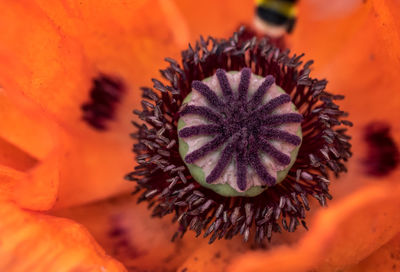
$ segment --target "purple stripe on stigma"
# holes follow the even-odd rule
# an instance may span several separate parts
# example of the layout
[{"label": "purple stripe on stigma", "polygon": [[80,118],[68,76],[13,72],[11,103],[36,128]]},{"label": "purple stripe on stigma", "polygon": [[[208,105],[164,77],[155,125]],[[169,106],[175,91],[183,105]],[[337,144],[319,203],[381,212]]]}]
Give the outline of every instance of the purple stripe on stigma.
[{"label": "purple stripe on stigma", "polygon": [[200,125],[196,126],[186,127],[179,131],[179,137],[185,138],[188,137],[200,135],[210,135],[219,134],[217,133],[221,132],[221,127],[218,125]]},{"label": "purple stripe on stigma", "polygon": [[217,69],[216,74],[217,77],[223,94],[225,98],[225,99],[229,101],[232,97],[233,96],[233,92],[228,80],[227,76],[225,71],[221,69]]}]

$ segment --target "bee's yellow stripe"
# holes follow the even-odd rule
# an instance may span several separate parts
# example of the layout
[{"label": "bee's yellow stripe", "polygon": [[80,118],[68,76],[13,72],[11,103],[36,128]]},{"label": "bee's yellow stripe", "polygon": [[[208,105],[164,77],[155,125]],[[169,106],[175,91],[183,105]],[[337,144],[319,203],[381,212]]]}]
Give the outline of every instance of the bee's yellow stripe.
[{"label": "bee's yellow stripe", "polygon": [[257,7],[261,7],[272,10],[284,16],[289,18],[293,18],[296,17],[297,9],[296,10],[296,5],[293,3],[276,0],[256,0],[256,5]]}]

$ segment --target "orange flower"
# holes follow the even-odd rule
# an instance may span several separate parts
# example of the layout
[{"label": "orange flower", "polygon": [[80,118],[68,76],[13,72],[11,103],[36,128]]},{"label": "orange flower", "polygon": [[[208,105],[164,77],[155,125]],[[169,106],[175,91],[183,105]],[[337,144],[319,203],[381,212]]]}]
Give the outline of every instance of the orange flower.
[{"label": "orange flower", "polygon": [[[329,78],[329,89],[347,95],[341,106],[348,110],[356,125],[352,128],[354,157],[349,165],[349,172],[330,186],[334,199],[324,208],[308,215],[310,232],[299,231],[294,234],[275,235],[266,250],[253,250],[239,240],[219,241],[210,246],[207,242],[189,235],[175,243],[169,243],[175,227],[166,219],[152,219],[145,206],[135,204],[135,199],[126,195],[132,187],[120,178],[131,168],[132,158],[129,139],[131,110],[139,106],[139,86],[145,86],[163,64],[163,57],[177,57],[180,51],[202,34],[226,37],[241,23],[253,21],[253,1],[186,1],[182,0],[134,1],[4,1],[0,3],[0,110],[2,114],[0,141],[0,271],[134,271],[141,270],[160,271],[171,270],[204,271],[334,271],[341,268],[350,271],[375,271],[379,265],[381,271],[395,271],[400,265],[398,256],[400,191],[399,169],[377,176],[368,175],[363,162],[369,148],[363,139],[364,127],[375,120],[389,124],[395,142],[400,144],[400,124],[397,120],[400,107],[400,96],[396,79],[400,58],[399,22],[395,19],[400,6],[396,1],[338,1],[347,5],[332,4],[331,9],[315,1],[300,1],[299,20],[289,43],[294,52],[304,52],[315,61],[313,76]],[[122,79],[126,88],[113,119],[106,124],[108,129],[100,133],[83,120],[81,106],[89,102],[92,80],[102,74]]]}]

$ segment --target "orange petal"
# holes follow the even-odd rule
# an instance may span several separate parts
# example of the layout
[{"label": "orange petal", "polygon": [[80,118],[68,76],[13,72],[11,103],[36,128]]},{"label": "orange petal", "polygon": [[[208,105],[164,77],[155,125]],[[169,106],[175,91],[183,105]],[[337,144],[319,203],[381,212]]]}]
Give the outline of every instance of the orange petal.
[{"label": "orange petal", "polygon": [[399,7],[387,5],[385,1],[369,1],[370,4],[365,8],[368,10],[368,15],[363,23],[353,37],[331,63],[327,65],[321,70],[321,74],[331,80],[330,89],[344,93],[346,97],[343,104],[344,108],[349,110],[351,118],[359,124],[363,125],[372,120],[381,120],[392,124],[397,132],[400,129],[397,114],[392,114],[400,109],[400,93],[397,91],[400,86],[398,79],[397,67],[400,67],[400,44],[398,24],[389,10],[399,10]]},{"label": "orange petal", "polygon": [[[382,121],[390,125],[392,129],[392,134],[399,147],[400,141],[400,124],[396,114],[400,109],[400,94],[398,90],[400,86],[398,79],[397,67],[400,67],[400,54],[399,23],[396,19],[396,11],[400,10],[400,4],[395,1],[370,1],[360,2],[338,0],[343,4],[341,8],[347,10],[336,10],[331,7],[323,7],[323,3],[315,1],[299,1],[299,18],[297,27],[291,40],[293,51],[306,52],[307,57],[315,60],[314,70],[311,75],[328,79],[328,92],[345,94],[347,98],[339,103],[343,110],[349,112],[349,120],[354,121],[354,127],[350,129],[350,133],[353,137],[352,142],[354,155],[349,164],[349,174],[354,178],[348,184],[338,183],[332,187],[334,197],[350,194],[353,190],[366,185],[359,175],[365,172],[361,163],[366,155],[363,130],[368,123],[375,121]],[[311,9],[317,5],[322,11]]]},{"label": "orange petal", "polygon": [[400,202],[400,185],[391,182],[400,178],[400,171],[398,171],[385,182],[377,179],[375,184],[362,189],[342,200],[337,202],[326,210],[320,210],[308,233],[295,246],[280,246],[264,252],[247,253],[229,266],[229,271],[306,271],[318,267],[319,271],[330,271],[348,266],[356,263],[363,259],[387,242],[400,231],[400,216],[398,209]]},{"label": "orange petal", "polygon": [[3,30],[0,36],[0,78],[3,88],[11,93],[21,93],[38,104],[47,111],[55,115],[58,120],[62,121],[71,120],[80,120],[79,102],[83,101],[82,89],[86,89],[90,82],[88,65],[85,61],[79,43],[64,35],[41,10],[29,1],[17,2],[1,2],[0,7],[2,20],[0,26]]},{"label": "orange petal", "polygon": [[23,211],[14,205],[7,202],[1,201],[0,210],[0,238],[0,270],[12,272],[25,271],[126,271],[122,265],[105,254],[101,248],[83,227],[66,219],[57,218],[36,213]]},{"label": "orange petal", "polygon": [[300,2],[300,7],[298,27],[291,42],[294,51],[307,53],[307,57],[315,60],[313,75],[329,79],[328,89],[333,92],[345,94],[346,98],[341,104],[345,110],[350,112],[350,117],[360,128],[371,120],[382,120],[391,123],[396,131],[400,130],[397,114],[392,114],[400,109],[400,95],[398,91],[399,85],[397,69],[400,65],[400,42],[399,29],[400,23],[396,20],[397,12],[400,8],[400,4],[395,1],[381,1],[377,0],[356,4],[351,13],[339,18],[324,18],[314,19],[319,13],[315,10],[307,9],[307,1]]},{"label": "orange petal", "polygon": [[[349,173],[346,178],[337,181],[338,185],[333,186],[335,199],[330,209],[320,211],[307,234],[297,243],[292,246],[281,246],[266,250],[247,254],[225,268],[228,271],[308,271],[313,268],[319,271],[331,271],[356,263],[370,254],[393,237],[400,229],[399,218],[397,208],[400,204],[400,187],[394,183],[400,176],[398,171],[384,179],[374,179],[363,176],[358,166],[363,150],[361,130],[366,123],[381,118],[393,126],[395,137],[399,141],[397,116],[392,114],[400,109],[400,101],[397,90],[400,85],[396,83],[399,49],[398,32],[392,12],[399,10],[393,6],[394,2],[388,1],[392,6],[386,6],[384,1],[375,1],[370,5],[357,5],[343,18],[322,22],[312,19],[312,13],[319,15],[317,10],[310,10],[308,15],[300,12],[299,27],[305,32],[297,32],[292,40],[293,46],[301,51],[306,51],[311,57],[316,59],[315,72],[320,76],[326,77],[330,80],[329,89],[335,92],[343,92],[348,96],[344,102],[344,109],[350,111],[350,117],[356,124],[352,131],[357,135],[353,141],[357,155],[353,160]],[[300,1],[305,12],[306,1]],[[370,53],[375,57],[373,62],[369,59]],[[213,269],[210,263],[206,268]]]},{"label": "orange petal", "polygon": [[166,26],[164,12],[161,6],[150,1],[135,1],[131,3],[111,3],[107,1],[86,1],[78,3],[66,1],[51,3],[37,1],[17,2],[1,2],[0,10],[8,11],[1,15],[3,19],[1,28],[7,30],[0,35],[0,58],[2,62],[0,69],[0,78],[5,89],[15,92],[21,92],[52,114],[72,131],[89,129],[83,121],[80,106],[88,100],[92,78],[101,72],[122,78],[129,90],[118,112],[117,120],[124,122],[116,127],[130,129],[131,110],[134,105],[140,105],[137,100],[139,96],[138,87],[145,83],[149,84],[151,76],[156,73],[165,56],[179,54],[171,30]]},{"label": "orange petal", "polygon": [[223,36],[231,33],[241,22],[251,20],[254,4],[252,0],[216,1],[207,0],[201,4],[185,1],[148,1],[144,0],[128,2],[88,1],[79,2],[67,1],[50,3],[41,0],[21,2],[3,2],[0,8],[5,13],[1,14],[4,32],[0,35],[1,80],[6,89],[22,92],[72,128],[81,126],[81,114],[79,106],[83,104],[87,98],[91,79],[98,71],[121,77],[130,90],[125,99],[129,102],[121,106],[120,112],[126,128],[131,117],[130,112],[133,106],[138,106],[139,86],[150,83],[150,78],[158,73],[158,69],[164,66],[163,61],[164,57],[177,57],[188,42],[198,38],[199,33],[205,35],[213,34]]},{"label": "orange petal", "polygon": [[33,157],[28,154],[11,143],[0,137],[0,151],[1,149],[0,158],[0,165],[6,166],[18,170],[22,171],[27,170],[35,165],[39,161]]},{"label": "orange petal", "polygon": [[[187,42],[202,33],[223,35],[235,29],[242,19],[251,18],[253,3],[243,3],[237,0],[233,3],[226,1],[216,4],[212,0],[199,6],[213,5],[214,9],[206,9],[199,12],[192,3],[173,1],[135,1],[129,2],[85,1],[78,4],[73,1],[51,2],[38,0],[23,2],[5,2],[0,4],[0,10],[7,12],[1,14],[4,32],[0,35],[0,79],[9,93],[21,93],[32,103],[37,104],[42,108],[64,128],[67,136],[60,136],[59,143],[64,149],[60,164],[60,185],[58,206],[63,207],[96,200],[130,190],[131,186],[122,180],[122,176],[131,169],[132,156],[129,151],[132,142],[127,135],[133,130],[129,122],[133,118],[131,111],[139,106],[139,86],[151,85],[150,78],[157,74],[158,69],[165,66],[163,59],[167,56],[177,57]],[[80,106],[89,99],[91,80],[99,71],[122,78],[128,89],[124,98],[118,109],[116,120],[109,123],[109,132],[101,133],[95,131],[81,120],[82,114]],[[20,99],[12,95],[15,103]],[[194,19],[199,13],[201,18]],[[210,28],[217,30],[209,33]]]},{"label": "orange petal", "polygon": [[[20,97],[24,96],[32,104],[37,104],[64,128],[65,135],[60,135],[59,144],[64,151],[61,153],[60,174],[59,206],[71,205],[92,201],[131,190],[131,185],[124,181],[123,177],[132,167],[131,140],[128,135],[133,130],[130,121],[133,117],[131,111],[139,105],[139,87],[151,83],[150,79],[162,66],[164,56],[180,54],[171,38],[171,32],[164,24],[164,12],[160,7],[149,2],[132,2],[132,4],[97,2],[83,2],[79,5],[58,2],[51,4],[44,4],[4,2],[0,4],[0,10],[7,11],[0,23],[6,24],[2,28],[8,30],[0,35],[0,80],[14,103],[19,103]],[[122,78],[128,88],[125,98],[119,108],[115,122],[110,123],[108,133],[98,133],[82,121],[81,105],[89,99],[89,91],[92,78],[98,71]]]},{"label": "orange petal", "polygon": [[0,166],[0,197],[6,197],[14,201],[22,208],[33,210],[50,210],[54,205],[57,198],[59,173],[58,168],[58,153],[53,153],[42,163],[29,170],[28,172],[21,172],[4,166]]},{"label": "orange petal", "polygon": [[[59,126],[55,120],[47,115],[35,104],[19,93],[8,92],[2,91],[0,95],[0,114],[2,121],[0,125],[0,143],[1,149],[0,164],[22,172],[22,184],[27,184],[24,188],[14,183],[8,190],[14,190],[16,196],[27,203],[31,200],[31,204],[23,207],[31,209],[47,209],[53,206],[56,199],[58,207],[91,201],[131,190],[131,185],[122,179],[131,167],[131,156],[130,148],[131,142],[127,132],[124,137],[117,133],[108,134],[104,136],[96,131],[78,132],[72,133]],[[49,201],[41,207],[33,206],[33,192],[39,192],[39,188],[44,189],[43,194]],[[122,162],[116,163],[116,158]],[[38,175],[40,171],[44,176]],[[26,191],[27,195],[21,192]]]},{"label": "orange petal", "polygon": [[[366,185],[363,179],[358,177],[365,172],[360,163],[364,157],[366,148],[363,137],[363,128],[371,121],[382,121],[390,125],[392,129],[392,135],[399,148],[400,144],[400,124],[395,113],[400,111],[400,94],[398,90],[400,86],[398,79],[397,67],[400,67],[400,52],[399,23],[394,12],[400,10],[400,4],[395,1],[367,1],[366,5],[362,3],[352,18],[358,18],[357,27],[343,44],[338,53],[332,55],[330,61],[314,71],[320,76],[325,77],[329,80],[328,86],[331,91],[345,94],[346,98],[341,104],[344,110],[349,112],[349,119],[354,121],[354,128],[350,131],[354,137],[352,141],[354,156],[350,163],[359,165],[348,172],[353,177],[347,186],[343,183],[336,186],[337,194],[343,194],[355,188]],[[338,37],[314,37],[314,41],[322,47],[316,53],[316,64],[318,65],[322,52],[324,52],[322,44],[329,44]],[[331,22],[330,28],[335,28],[335,22]]]},{"label": "orange petal", "polygon": [[305,53],[307,57],[315,60],[314,68],[317,72],[321,66],[323,67],[336,59],[337,55],[347,46],[348,41],[353,39],[355,34],[362,28],[367,16],[368,10],[367,4],[362,3],[362,1],[354,0],[337,0],[329,5],[319,1],[299,1],[298,6],[298,16],[295,28],[293,34],[288,36],[289,48],[296,53]]},{"label": "orange petal", "polygon": [[220,38],[227,38],[242,24],[248,24],[253,21],[255,2],[254,0],[223,0],[217,1],[207,0],[199,2],[180,0],[175,0],[176,4],[179,8],[187,23],[191,32],[191,37],[192,41],[199,38],[199,35],[206,37],[210,35]]},{"label": "orange petal", "polygon": [[398,271],[400,264],[400,234],[397,234],[393,239],[362,261],[358,264],[346,270],[346,272],[363,272],[386,271]]},{"label": "orange petal", "polygon": [[54,211],[53,214],[63,217],[69,218],[82,224],[87,228],[99,244],[106,250],[107,254],[120,261],[129,269],[142,271],[175,271],[190,254],[198,247],[200,243],[207,242],[204,240],[194,239],[193,233],[187,233],[182,240],[178,238],[176,242],[172,243],[171,239],[176,230],[177,225],[171,223],[171,217],[167,217],[162,219],[151,217],[151,211],[147,210],[146,205],[138,205],[136,202],[138,198],[128,195],[112,199],[83,206]]},{"label": "orange petal", "polygon": [[46,157],[54,148],[57,144],[57,136],[58,128],[51,119],[48,118],[39,107],[31,103],[22,95],[12,92],[8,92],[0,88],[0,116],[2,121],[0,124],[0,137],[3,144],[8,143],[9,148],[13,147],[15,153],[19,154],[19,159],[23,159],[25,162],[30,161],[29,165],[21,166],[17,166],[18,161],[13,159],[14,167],[22,169],[28,169],[40,160]]},{"label": "orange petal", "polygon": [[[0,163],[0,195],[6,196],[20,205],[21,207],[34,210],[46,210],[51,208],[55,203],[57,196],[59,177],[59,151],[56,144],[57,132],[56,126],[38,109],[34,107],[29,107],[22,98],[19,101],[20,105],[12,104],[4,92],[0,92],[0,116],[2,121],[0,125],[0,144],[1,148]],[[24,109],[21,109],[22,104],[24,104]]]},{"label": "orange petal", "polygon": [[225,240],[217,241],[210,245],[205,241],[203,241],[199,244],[197,249],[193,251],[183,264],[182,263],[177,271],[184,271],[197,272],[207,271],[211,272],[228,271],[227,267],[234,259],[250,249],[250,245],[241,241],[241,238],[237,237],[232,240]]}]

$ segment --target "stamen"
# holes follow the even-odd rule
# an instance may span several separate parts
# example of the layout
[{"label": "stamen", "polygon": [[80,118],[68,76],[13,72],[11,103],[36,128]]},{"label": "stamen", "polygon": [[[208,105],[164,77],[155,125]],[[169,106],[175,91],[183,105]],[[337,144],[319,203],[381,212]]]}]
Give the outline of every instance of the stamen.
[{"label": "stamen", "polygon": [[[246,242],[252,235],[257,243],[262,243],[265,238],[270,240],[274,232],[295,231],[299,225],[307,229],[306,212],[310,209],[309,198],[314,198],[323,206],[333,197],[329,194],[330,174],[338,176],[347,170],[345,164],[352,154],[350,140],[345,127],[353,124],[345,119],[347,114],[334,103],[344,96],[328,93],[325,89],[327,81],[310,78],[312,61],[303,61],[303,54],[290,56],[287,51],[282,52],[265,39],[256,38],[242,28],[227,40],[219,40],[211,37],[203,38],[193,46],[182,52],[181,64],[167,57],[169,66],[161,71],[164,81],[153,79],[154,88],[142,88],[142,109],[134,111],[144,123],[133,122],[137,131],[131,135],[135,140],[134,151],[137,155],[137,167],[124,178],[137,184],[134,193],[139,193],[138,202],[148,201],[154,217],[161,217],[173,213],[179,227],[172,240],[182,236],[191,228],[198,237],[204,230],[204,236],[210,236],[209,244],[218,239],[230,239],[240,233]],[[386,168],[385,173],[389,173],[393,168]],[[289,95],[292,102],[286,102]],[[259,111],[263,106],[265,111]]]}]

